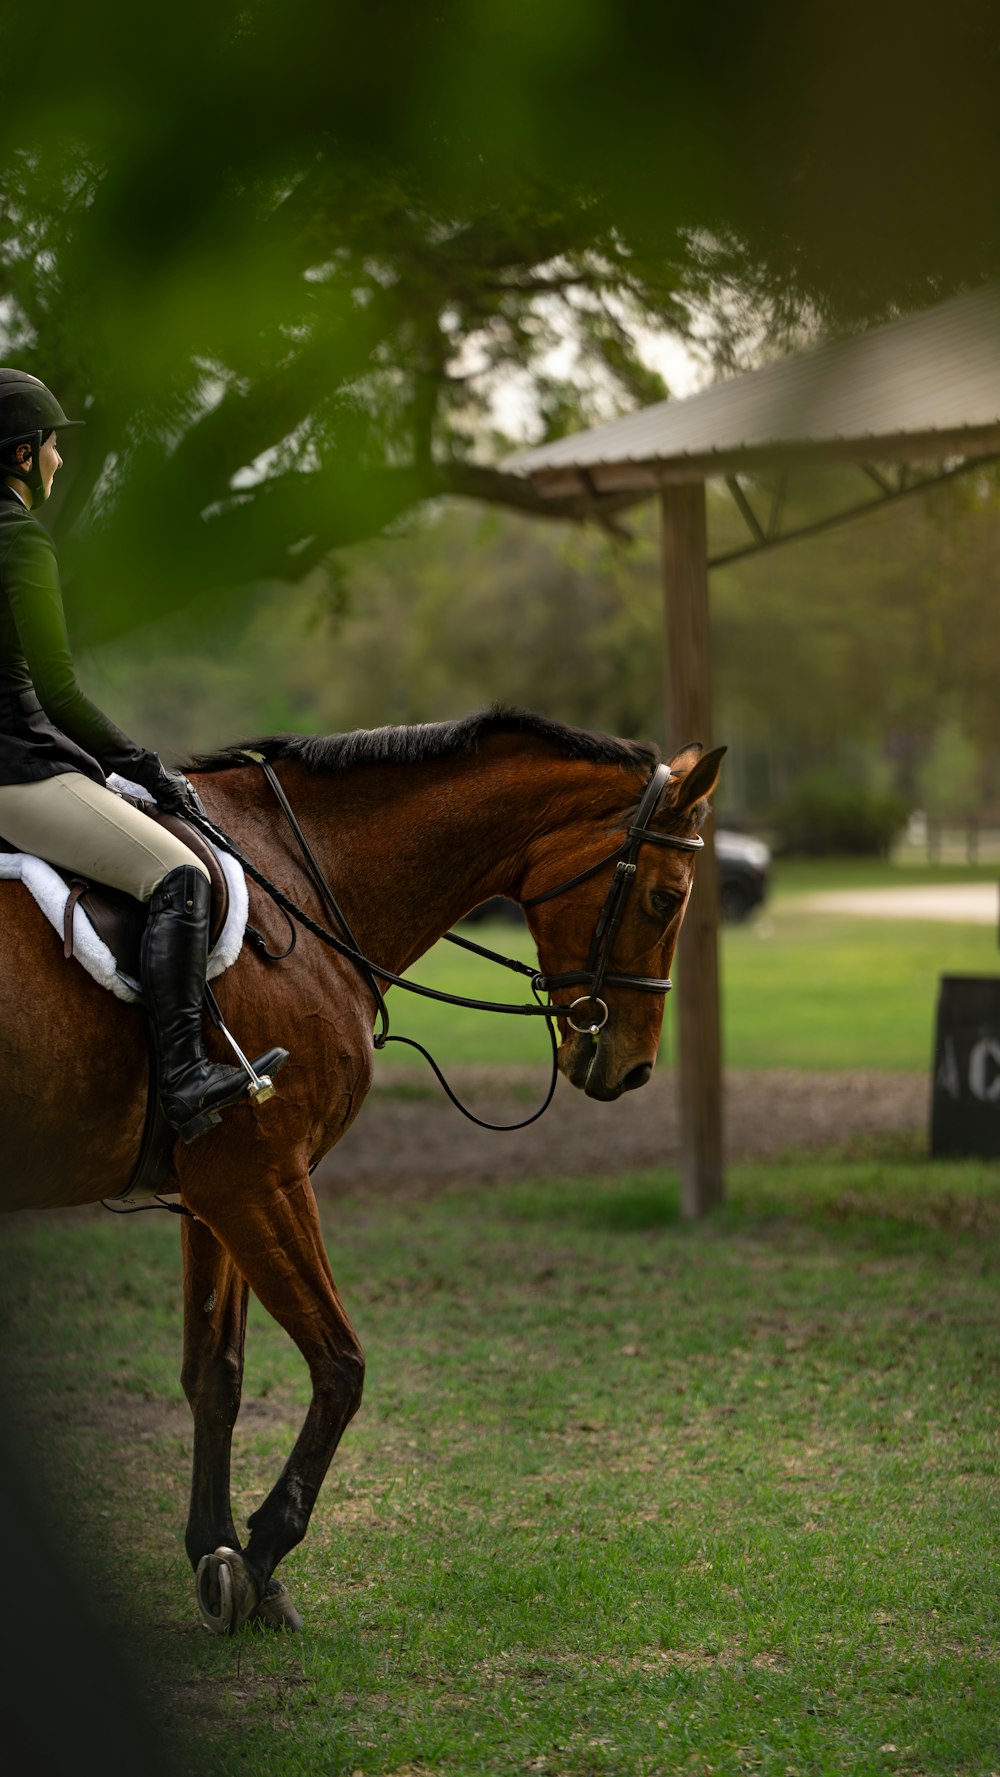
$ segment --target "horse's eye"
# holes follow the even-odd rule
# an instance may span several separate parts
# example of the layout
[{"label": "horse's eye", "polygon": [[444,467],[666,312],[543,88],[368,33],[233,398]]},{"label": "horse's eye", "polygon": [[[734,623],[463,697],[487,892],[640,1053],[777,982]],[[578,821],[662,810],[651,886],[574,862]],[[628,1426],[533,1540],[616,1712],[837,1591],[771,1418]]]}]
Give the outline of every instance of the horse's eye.
[{"label": "horse's eye", "polygon": [[653,890],[650,895],[651,906],[656,913],[662,916],[672,916],[678,909],[681,903],[681,897],[675,893],[667,890]]}]

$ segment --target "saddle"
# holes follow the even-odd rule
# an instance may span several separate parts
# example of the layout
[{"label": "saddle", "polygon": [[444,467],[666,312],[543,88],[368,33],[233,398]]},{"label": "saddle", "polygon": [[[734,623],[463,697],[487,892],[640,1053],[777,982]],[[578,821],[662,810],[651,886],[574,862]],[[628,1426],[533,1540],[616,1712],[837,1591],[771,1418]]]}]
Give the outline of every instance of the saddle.
[{"label": "saddle", "polygon": [[[73,957],[73,926],[76,907],[82,907],[94,929],[112,953],[119,971],[137,985],[140,978],[140,947],[148,909],[135,897],[54,866],[49,866],[66,884],[68,892],[64,916],[64,957]],[[175,1136],[160,1108],[154,1059],[150,1049],[146,1110],[139,1154],[129,1182],[114,1200],[125,1209],[143,1206],[146,1200],[155,1200],[180,1213],[190,1213],[159,1195],[169,1184]],[[210,939],[210,950],[217,944],[230,912],[230,887],[214,850],[183,817],[158,810],[152,803],[128,796],[131,805],[182,840],[208,870],[212,889]],[[18,849],[0,837],[0,851],[13,852]]]},{"label": "saddle", "polygon": [[[73,926],[76,907],[81,906],[97,933],[111,952],[121,972],[138,982],[140,974],[140,947],[147,911],[145,905],[129,894],[80,876],[71,871],[52,866],[67,885],[68,893],[64,921],[64,956],[69,960],[73,955]],[[229,911],[229,891],[227,882],[214,850],[182,816],[161,811],[150,803],[128,797],[131,805],[183,841],[209,872],[212,888],[210,949],[217,943]],[[10,852],[17,849],[0,837],[0,850]]]}]

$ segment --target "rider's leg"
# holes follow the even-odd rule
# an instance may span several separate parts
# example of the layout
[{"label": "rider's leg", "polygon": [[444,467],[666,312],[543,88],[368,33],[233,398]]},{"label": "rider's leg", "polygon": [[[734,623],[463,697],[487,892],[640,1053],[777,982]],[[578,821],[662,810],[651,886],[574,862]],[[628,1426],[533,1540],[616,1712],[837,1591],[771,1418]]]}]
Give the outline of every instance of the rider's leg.
[{"label": "rider's leg", "polygon": [[[0,831],[9,844],[148,901],[149,913],[141,947],[144,995],[159,1066],[161,1101],[167,1120],[189,1142],[219,1121],[219,1110],[245,1097],[250,1081],[244,1069],[208,1062],[203,1042],[203,1009],[210,917],[210,887],[207,869],[185,844],[116,794],[76,772],[25,784],[0,786]],[[286,1051],[270,1051],[265,1066],[272,1075],[287,1057]]]},{"label": "rider's leg", "polygon": [[[210,914],[210,886],[206,875],[191,867],[171,870],[152,893],[141,949],[141,974],[160,1071],[160,1101],[168,1121],[189,1143],[219,1121],[220,1110],[244,1098],[251,1081],[244,1069],[208,1062],[204,1050],[202,1009],[208,953]],[[254,1064],[255,1072],[274,1074],[287,1058],[286,1050],[273,1050]]]},{"label": "rider's leg", "polygon": [[181,840],[114,793],[76,771],[53,777],[0,787],[0,832],[8,843],[60,867],[126,892],[145,903],[169,870],[193,866],[207,878],[205,867]]}]

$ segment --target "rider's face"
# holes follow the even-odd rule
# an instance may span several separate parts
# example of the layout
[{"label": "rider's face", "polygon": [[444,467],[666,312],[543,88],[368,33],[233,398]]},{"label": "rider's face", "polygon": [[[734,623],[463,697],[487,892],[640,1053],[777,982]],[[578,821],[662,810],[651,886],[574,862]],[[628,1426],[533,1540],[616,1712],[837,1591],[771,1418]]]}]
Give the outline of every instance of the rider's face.
[{"label": "rider's face", "polygon": [[50,493],[53,479],[57,471],[62,465],[62,459],[58,451],[56,435],[52,433],[42,444],[39,455],[39,468],[46,498]]}]

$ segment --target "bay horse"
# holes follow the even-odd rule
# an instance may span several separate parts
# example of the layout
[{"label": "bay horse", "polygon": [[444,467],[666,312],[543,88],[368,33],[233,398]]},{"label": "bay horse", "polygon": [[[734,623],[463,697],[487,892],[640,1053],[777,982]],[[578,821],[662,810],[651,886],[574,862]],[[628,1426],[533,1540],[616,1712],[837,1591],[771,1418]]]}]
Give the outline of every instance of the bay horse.
[{"label": "bay horse", "polygon": [[[581,970],[617,864],[635,878],[601,992],[608,1015],[603,1029],[576,1029],[560,1015],[558,1063],[562,1075],[592,1098],[610,1100],[647,1082],[658,1050],[667,974],[692,884],[697,838],[724,751],[688,746],[661,769],[648,838],[623,865],[621,853],[658,756],[648,745],[596,735],[523,712],[492,710],[454,722],[321,737],[279,736],[249,744],[269,761],[366,956],[399,974],[476,904],[502,894],[523,904],[544,974]],[[215,985],[224,1020],[251,1056],[279,1038],[292,1051],[274,1099],[265,1106],[240,1105],[196,1144],[175,1144],[171,1185],[192,1215],[181,1223],[184,1269],[184,1388],[194,1420],[193,1479],[186,1542],[204,1622],[220,1633],[254,1623],[298,1628],[301,1620],[274,1569],[303,1536],[334,1451],[362,1396],[363,1348],[339,1298],[324,1246],[309,1171],[352,1125],[373,1075],[373,996],[360,971],[305,928],[287,961],[269,961],[249,946]],[[140,1009],[123,1004],[62,958],[60,946],[29,895],[16,883],[0,882],[0,1101],[4,1146],[0,1208],[83,1206],[113,1196],[128,1184],[140,1140],[147,1089]],[[295,1342],[309,1369],[313,1395],[295,1445],[271,1492],[249,1519],[250,1539],[241,1547],[230,1504],[230,1445],[241,1396],[248,1294],[250,1289]],[[259,767],[235,748],[198,760],[188,771],[210,818],[284,893],[322,919],[313,886]],[[275,952],[286,948],[285,918],[254,888],[249,915]],[[569,1006],[580,986],[553,990],[553,1002]],[[225,1058],[216,1031],[208,1031],[209,1052]]]}]

